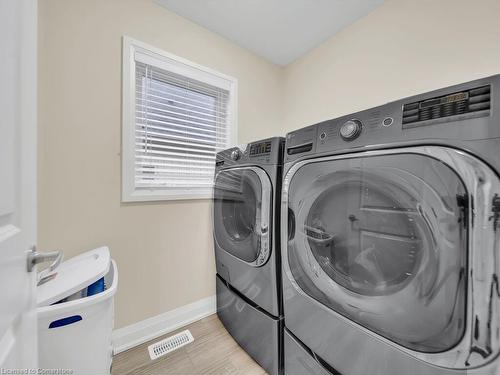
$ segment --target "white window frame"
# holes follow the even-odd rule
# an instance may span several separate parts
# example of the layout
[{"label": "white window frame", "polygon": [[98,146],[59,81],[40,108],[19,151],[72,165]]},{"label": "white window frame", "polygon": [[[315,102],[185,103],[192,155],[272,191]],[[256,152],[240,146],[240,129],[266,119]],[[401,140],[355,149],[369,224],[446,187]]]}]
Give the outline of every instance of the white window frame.
[{"label": "white window frame", "polygon": [[135,189],[135,133],[136,129],[135,118],[135,81],[136,77],[135,56],[136,52],[151,58],[151,64],[158,67],[229,91],[228,112],[228,148],[237,144],[237,90],[238,84],[237,79],[203,66],[126,36],[123,38],[122,69],[122,202],[152,201],[190,199],[208,199],[212,197],[212,189],[203,190],[197,189],[180,191],[173,188],[141,189]]}]

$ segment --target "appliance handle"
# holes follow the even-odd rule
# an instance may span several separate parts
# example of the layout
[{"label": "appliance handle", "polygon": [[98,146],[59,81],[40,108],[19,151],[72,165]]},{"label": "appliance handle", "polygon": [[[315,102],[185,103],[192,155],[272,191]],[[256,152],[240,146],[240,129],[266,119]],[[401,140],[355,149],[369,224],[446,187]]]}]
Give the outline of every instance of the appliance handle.
[{"label": "appliance handle", "polygon": [[289,206],[288,209],[288,239],[289,241],[293,240],[295,236],[296,222],[295,215],[293,211]]},{"label": "appliance handle", "polygon": [[258,170],[257,174],[261,182],[262,190],[262,197],[260,215],[260,226],[258,229],[258,233],[260,237],[261,245],[260,252],[260,256],[262,256],[261,262],[266,262],[270,252],[270,235],[269,230],[272,218],[271,217],[272,188],[267,177],[263,171]]}]

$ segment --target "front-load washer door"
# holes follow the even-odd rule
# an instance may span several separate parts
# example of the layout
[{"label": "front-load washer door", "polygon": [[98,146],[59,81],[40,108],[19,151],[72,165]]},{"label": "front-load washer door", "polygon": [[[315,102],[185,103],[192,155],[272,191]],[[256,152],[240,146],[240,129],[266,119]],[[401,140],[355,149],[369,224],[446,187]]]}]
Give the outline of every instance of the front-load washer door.
[{"label": "front-load washer door", "polygon": [[270,253],[269,249],[271,217],[271,196],[272,192],[270,180],[265,171],[257,167],[242,167],[223,170],[216,175],[214,191],[214,227],[215,239],[219,247],[236,258],[252,266],[260,266],[266,262]]},{"label": "front-load washer door", "polygon": [[288,259],[293,277],[306,293],[341,314],[405,347],[426,352],[438,352],[448,349],[459,341],[464,331],[466,286],[467,236],[464,207],[467,195],[463,182],[452,169],[437,159],[415,154],[400,154],[367,157],[310,163],[299,169],[291,181],[289,191],[289,207],[295,218],[295,235],[289,243]]},{"label": "front-load washer door", "polygon": [[[399,358],[403,352],[432,364],[450,368],[465,368],[483,364],[499,352],[500,303],[498,289],[499,212],[492,203],[499,200],[500,182],[497,175],[483,162],[463,152],[441,147],[429,146],[365,152],[310,160],[298,163],[289,170],[284,179],[282,214],[289,222],[283,235],[284,301],[288,327],[324,358],[333,358],[342,351],[342,345],[364,348],[370,353],[377,353],[381,361],[390,353]],[[344,341],[333,338],[343,334],[347,337]],[[345,357],[337,363],[348,363]]]}]

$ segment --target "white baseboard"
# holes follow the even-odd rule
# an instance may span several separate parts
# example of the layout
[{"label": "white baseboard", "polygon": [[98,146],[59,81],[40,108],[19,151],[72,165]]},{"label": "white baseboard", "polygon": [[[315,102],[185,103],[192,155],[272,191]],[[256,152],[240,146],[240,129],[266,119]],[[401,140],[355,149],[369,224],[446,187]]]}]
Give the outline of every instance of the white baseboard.
[{"label": "white baseboard", "polygon": [[214,295],[161,314],[119,329],[114,330],[112,335],[114,352],[116,354],[173,331],[177,329],[201,319],[216,312],[216,296]]}]

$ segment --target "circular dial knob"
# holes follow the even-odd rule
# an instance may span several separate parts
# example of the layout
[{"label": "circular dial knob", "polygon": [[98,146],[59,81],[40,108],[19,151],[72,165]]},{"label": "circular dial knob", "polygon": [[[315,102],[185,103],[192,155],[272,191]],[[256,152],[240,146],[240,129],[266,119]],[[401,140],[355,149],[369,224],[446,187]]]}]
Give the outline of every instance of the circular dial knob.
[{"label": "circular dial knob", "polygon": [[343,139],[348,141],[356,139],[360,134],[362,130],[362,125],[361,121],[354,119],[346,122],[341,126],[340,130],[340,134]]},{"label": "circular dial knob", "polygon": [[230,155],[232,160],[236,161],[240,159],[241,155],[241,151],[237,149],[236,149],[232,151]]}]

